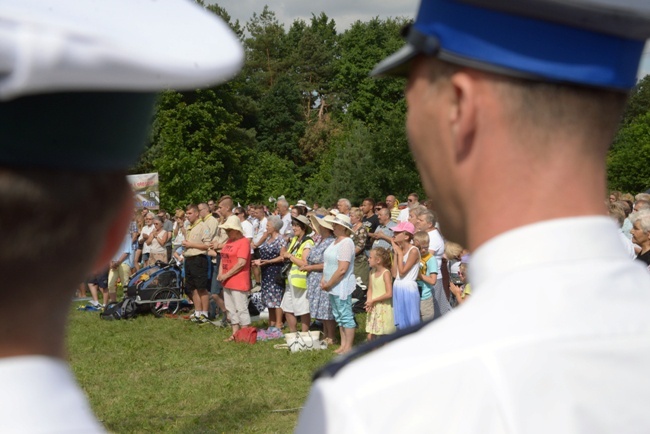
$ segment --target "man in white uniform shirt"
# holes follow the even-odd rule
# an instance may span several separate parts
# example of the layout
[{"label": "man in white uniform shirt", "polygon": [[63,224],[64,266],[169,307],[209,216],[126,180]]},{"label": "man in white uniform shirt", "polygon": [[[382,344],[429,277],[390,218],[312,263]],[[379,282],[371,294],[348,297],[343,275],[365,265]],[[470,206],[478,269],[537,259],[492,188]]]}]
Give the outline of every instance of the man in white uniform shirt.
[{"label": "man in white uniform shirt", "polygon": [[[134,166],[147,141],[154,106],[160,89],[192,90],[224,81],[240,68],[244,54],[238,39],[223,21],[196,4],[182,0],[96,0],[91,2],[66,0],[3,0],[0,5],[0,162],[0,225],[4,230],[3,240],[7,246],[0,254],[0,268],[3,276],[0,320],[0,433],[104,433],[66,362],[65,333],[72,291],[85,277],[106,268],[113,258],[120,262],[126,257],[124,250],[115,257],[133,213],[133,193],[126,179],[127,169]],[[47,214],[20,211],[47,208]]]},{"label": "man in white uniform shirt", "polygon": [[522,0],[515,2],[488,0],[423,0],[414,24],[406,31],[407,46],[375,67],[374,74],[407,74],[407,128],[412,152],[446,238],[472,250],[469,268],[472,288],[477,290],[470,301],[439,320],[419,327],[392,343],[379,339],[369,344],[379,349],[350,363],[337,361],[319,373],[299,421],[297,432],[312,433],[647,433],[650,429],[650,280],[642,264],[628,258],[619,238],[617,225],[607,215],[603,199],[606,195],[605,158],[624,106],[627,93],[633,86],[646,39],[650,37],[650,3],[632,0]]}]

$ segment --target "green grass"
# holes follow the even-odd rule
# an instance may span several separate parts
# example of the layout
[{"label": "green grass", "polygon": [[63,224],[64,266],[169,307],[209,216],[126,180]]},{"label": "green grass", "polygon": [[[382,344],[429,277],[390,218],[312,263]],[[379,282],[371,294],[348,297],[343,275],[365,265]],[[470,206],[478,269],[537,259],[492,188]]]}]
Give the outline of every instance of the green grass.
[{"label": "green grass", "polygon": [[[101,321],[98,313],[72,310],[68,338],[69,359],[76,377],[89,398],[94,412],[110,432],[121,433],[159,432],[164,433],[225,433],[238,432],[283,433],[292,431],[309,391],[313,372],[335,357],[331,350],[297,353],[274,349],[272,345],[285,342],[278,340],[249,345],[223,342],[230,334],[229,329],[220,329],[210,325],[198,325],[178,319],[158,319],[149,314],[126,321]],[[365,315],[358,315],[360,325],[355,342],[364,341]]]}]

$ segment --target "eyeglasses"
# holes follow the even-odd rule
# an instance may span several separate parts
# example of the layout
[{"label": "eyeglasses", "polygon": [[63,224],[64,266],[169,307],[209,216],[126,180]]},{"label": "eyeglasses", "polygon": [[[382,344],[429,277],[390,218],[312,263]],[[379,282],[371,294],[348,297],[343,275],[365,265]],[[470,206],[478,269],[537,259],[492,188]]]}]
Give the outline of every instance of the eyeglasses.
[{"label": "eyeglasses", "polygon": [[375,211],[380,211],[381,209],[381,207],[377,207],[376,206]]},{"label": "eyeglasses", "polygon": [[151,218],[145,218],[145,221],[150,221],[154,219]]},{"label": "eyeglasses", "polygon": [[415,201],[412,199],[407,199],[407,201],[410,203]]}]

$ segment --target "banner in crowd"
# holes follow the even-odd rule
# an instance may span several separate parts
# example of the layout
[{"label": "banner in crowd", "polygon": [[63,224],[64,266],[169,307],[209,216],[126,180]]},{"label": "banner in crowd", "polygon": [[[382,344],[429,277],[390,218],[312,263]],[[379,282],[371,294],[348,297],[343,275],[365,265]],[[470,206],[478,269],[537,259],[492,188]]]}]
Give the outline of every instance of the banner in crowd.
[{"label": "banner in crowd", "polygon": [[135,208],[140,209],[145,207],[149,209],[159,209],[160,204],[159,195],[159,184],[158,173],[148,173],[144,174],[128,175],[127,178],[134,192]]}]

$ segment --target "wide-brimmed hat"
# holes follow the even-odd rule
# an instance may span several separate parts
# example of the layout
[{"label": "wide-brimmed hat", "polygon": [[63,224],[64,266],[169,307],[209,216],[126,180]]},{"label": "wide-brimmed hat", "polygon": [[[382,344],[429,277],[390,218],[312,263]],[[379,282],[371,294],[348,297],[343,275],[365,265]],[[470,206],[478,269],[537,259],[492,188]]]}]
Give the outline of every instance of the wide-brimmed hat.
[{"label": "wide-brimmed hat", "polygon": [[327,219],[331,216],[328,216],[323,218],[319,218],[319,217],[315,215],[311,215],[309,218],[311,222],[313,229],[320,234],[320,229],[321,227],[331,230],[329,231],[333,230],[332,224],[331,220],[334,218]]},{"label": "wide-brimmed hat", "polygon": [[310,220],[306,216],[302,215],[298,215],[297,217],[292,217],[292,223],[295,219],[295,221],[299,222],[304,225],[305,225],[306,229],[307,234],[308,233],[312,231]]},{"label": "wide-brimmed hat", "polygon": [[352,225],[349,216],[346,215],[342,213],[339,213],[335,216],[331,217],[327,217],[329,222],[333,225],[338,225],[343,227],[349,231],[351,233],[353,232]]},{"label": "wide-brimmed hat", "polygon": [[415,228],[413,224],[407,221],[402,221],[404,222],[401,222],[396,226],[390,229],[395,233],[402,232],[407,232],[411,234],[412,236],[415,232]]},{"label": "wide-brimmed hat", "polygon": [[241,225],[241,222],[238,217],[234,216],[230,216],[232,217],[236,217],[234,219],[229,217],[220,227],[220,229],[226,230],[230,229],[240,231],[243,235],[243,229]]},{"label": "wide-brimmed hat", "polygon": [[305,208],[311,211],[311,208],[307,205],[306,201],[301,199],[302,200],[298,200],[295,206],[300,206]]}]

